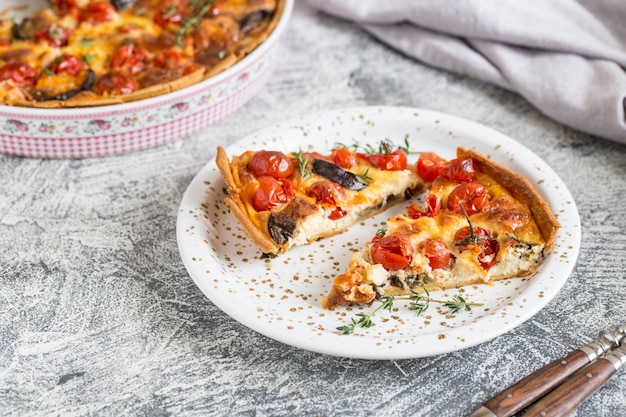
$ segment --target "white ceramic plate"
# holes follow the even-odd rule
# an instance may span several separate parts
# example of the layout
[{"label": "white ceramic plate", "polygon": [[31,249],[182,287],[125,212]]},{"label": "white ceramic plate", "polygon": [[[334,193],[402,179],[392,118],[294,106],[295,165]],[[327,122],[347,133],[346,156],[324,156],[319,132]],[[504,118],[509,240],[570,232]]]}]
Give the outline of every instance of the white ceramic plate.
[{"label": "white ceramic plate", "polygon": [[273,259],[262,259],[258,250],[250,244],[224,204],[224,183],[213,159],[198,173],[185,193],[180,207],[177,224],[177,239],[183,262],[195,283],[212,302],[234,319],[268,337],[299,348],[337,356],[368,359],[394,359],[424,357],[463,349],[489,340],[517,326],[534,315],[556,295],[571,273],[579,252],[581,230],[578,213],[573,199],[564,183],[540,158],[516,141],[485,126],[445,114],[420,109],[389,107],[367,107],[345,109],[304,116],[257,132],[230,146],[227,151],[232,155],[251,149],[273,149],[287,152],[312,147],[319,151],[330,151],[335,143],[355,141],[377,145],[382,138],[401,145],[408,138],[411,151],[434,151],[446,158],[454,158],[456,146],[473,148],[528,178],[550,205],[562,226],[557,235],[554,250],[533,277],[511,279],[491,286],[479,285],[462,289],[430,292],[433,298],[448,299],[460,293],[468,301],[485,304],[454,316],[432,303],[424,316],[417,316],[405,302],[396,301],[393,312],[381,311],[373,317],[374,327],[358,328],[352,336],[341,335],[335,328],[349,323],[356,313],[372,311],[377,305],[327,311],[320,307],[317,300],[329,291],[334,277],[343,270],[353,249],[362,247],[391,213],[403,211],[406,205],[399,205],[333,238],[324,239],[306,247],[297,247]]}]

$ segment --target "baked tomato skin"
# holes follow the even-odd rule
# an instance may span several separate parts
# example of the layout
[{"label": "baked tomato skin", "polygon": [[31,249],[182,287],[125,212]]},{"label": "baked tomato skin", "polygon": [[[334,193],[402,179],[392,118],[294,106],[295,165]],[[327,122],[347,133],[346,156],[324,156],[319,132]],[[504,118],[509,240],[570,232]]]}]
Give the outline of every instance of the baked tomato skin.
[{"label": "baked tomato skin", "polygon": [[55,74],[64,73],[62,72],[68,73],[73,76],[77,76],[80,72],[87,68],[87,64],[75,55],[69,54],[64,54],[59,60],[54,69]]},{"label": "baked tomato skin", "polygon": [[430,152],[426,152],[420,154],[416,163],[417,172],[423,180],[427,182],[431,182],[435,180],[440,174],[441,170],[447,162],[447,161],[435,153]]},{"label": "baked tomato skin", "polygon": [[333,163],[334,163],[342,168],[347,169],[352,167],[357,164],[357,157],[356,153],[344,147],[339,147],[333,151],[332,155]]},{"label": "baked tomato skin", "polygon": [[455,213],[463,215],[463,208],[468,216],[478,212],[480,212],[489,202],[489,196],[486,187],[478,183],[469,183],[465,184],[461,184],[452,190],[448,197],[447,208]]},{"label": "baked tomato skin", "polygon": [[40,29],[35,32],[35,38],[38,40],[47,42],[51,46],[56,47],[60,47],[68,45],[68,39],[73,32],[73,30],[69,29],[57,24],[52,24],[44,27]]},{"label": "baked tomato skin", "polygon": [[445,164],[440,171],[440,176],[459,183],[469,183],[475,180],[475,171],[473,166],[473,162],[471,158],[465,158],[461,159],[454,159]]},{"label": "baked tomato skin", "polygon": [[247,166],[249,171],[258,177],[265,176],[271,176],[275,178],[287,178],[293,173],[294,169],[293,160],[283,153],[276,151],[266,151],[262,150],[254,153],[250,159]]},{"label": "baked tomato skin", "polygon": [[479,227],[474,227],[474,234],[473,238],[469,225],[458,230],[455,235],[455,245],[460,252],[463,252],[469,249],[478,253],[478,261],[483,268],[487,270],[491,268],[497,261],[497,255],[499,251],[499,245],[498,243],[487,230]]},{"label": "baked tomato skin", "polygon": [[137,90],[138,85],[132,76],[120,71],[112,71],[105,74],[100,78],[96,84],[96,90],[101,94],[106,93],[112,95],[129,94]]},{"label": "baked tomato skin", "polygon": [[402,149],[398,149],[388,154],[371,154],[367,155],[367,160],[375,167],[382,170],[397,171],[406,169],[407,163],[407,155]]},{"label": "baked tomato skin", "polygon": [[113,5],[107,1],[99,0],[91,1],[87,3],[80,13],[79,20],[93,25],[108,22],[114,19],[116,11]]},{"label": "baked tomato skin", "polygon": [[420,207],[415,203],[413,203],[407,207],[407,214],[409,218],[413,219],[417,219],[423,217],[433,217],[437,215],[440,210],[442,206],[442,202],[441,198],[437,195],[432,193],[427,196],[425,200],[426,206],[426,211]]},{"label": "baked tomato skin", "polygon": [[273,207],[285,204],[295,197],[295,192],[289,180],[285,179],[279,180],[271,176],[262,176],[258,178],[259,183],[258,187],[252,197],[252,205],[256,211],[265,211],[269,210]]},{"label": "baked tomato skin", "polygon": [[412,260],[413,254],[413,249],[409,241],[405,238],[395,235],[391,235],[383,237],[377,234],[372,241],[370,252],[373,264],[381,264],[387,270],[400,270],[409,265]]},{"label": "baked tomato skin", "polygon": [[14,62],[9,62],[0,68],[0,81],[11,80],[19,87],[27,87],[34,86],[36,82],[36,76],[37,74],[35,69],[26,63]]},{"label": "baked tomato skin", "polygon": [[129,43],[118,48],[111,59],[110,64],[111,69],[123,70],[131,74],[135,74],[145,69],[148,62],[148,57],[146,51],[137,47],[133,44]]},{"label": "baked tomato skin", "polygon": [[421,242],[418,246],[418,251],[429,259],[429,264],[432,269],[449,269],[453,263],[455,258],[444,241],[437,239],[430,238]]},{"label": "baked tomato skin", "polygon": [[345,192],[340,185],[331,181],[323,180],[311,183],[306,192],[307,196],[315,199],[317,203],[321,203],[333,206],[337,205],[338,201],[345,198]]}]

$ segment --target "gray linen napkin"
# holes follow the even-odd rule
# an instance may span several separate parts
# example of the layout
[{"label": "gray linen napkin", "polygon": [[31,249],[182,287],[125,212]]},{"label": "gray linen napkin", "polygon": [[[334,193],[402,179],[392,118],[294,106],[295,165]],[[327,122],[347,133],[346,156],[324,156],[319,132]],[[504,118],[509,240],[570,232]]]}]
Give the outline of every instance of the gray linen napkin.
[{"label": "gray linen napkin", "polygon": [[430,65],[490,82],[509,90],[517,92],[545,114],[561,123],[590,134],[626,143],[626,0],[340,0],[308,0],[311,5],[328,13],[354,21],[378,39],[410,56]]}]

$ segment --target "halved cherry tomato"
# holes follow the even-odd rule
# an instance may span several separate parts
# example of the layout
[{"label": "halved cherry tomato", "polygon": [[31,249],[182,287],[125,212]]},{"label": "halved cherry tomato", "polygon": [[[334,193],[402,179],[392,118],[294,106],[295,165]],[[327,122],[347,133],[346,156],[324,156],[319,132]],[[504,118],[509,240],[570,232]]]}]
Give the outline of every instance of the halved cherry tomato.
[{"label": "halved cherry tomato", "polygon": [[429,152],[421,153],[416,164],[417,171],[424,181],[431,182],[435,180],[440,174],[441,170],[447,161],[435,153]]},{"label": "halved cherry tomato", "polygon": [[340,207],[336,207],[329,215],[328,218],[331,220],[337,220],[346,216],[347,214],[347,212]]},{"label": "halved cherry tomato", "polygon": [[69,29],[57,24],[53,24],[44,27],[40,29],[35,32],[35,38],[42,41],[46,41],[50,46],[57,47],[67,46],[69,36],[73,33],[73,29]]},{"label": "halved cherry tomato", "polygon": [[432,269],[448,269],[452,264],[455,258],[446,245],[442,240],[429,238],[421,242],[418,246],[418,250],[429,259],[429,264]]},{"label": "halved cherry tomato", "polygon": [[345,198],[345,191],[340,185],[331,181],[323,180],[311,183],[306,192],[307,195],[315,199],[317,203],[322,203],[334,206],[337,205],[337,202]]},{"label": "halved cherry tomato", "polygon": [[140,72],[147,66],[148,58],[146,51],[136,46],[133,43],[129,43],[118,48],[111,59],[110,64],[110,69],[120,69],[133,74]]},{"label": "halved cherry tomato", "polygon": [[114,19],[116,11],[113,5],[107,1],[101,0],[94,1],[91,1],[87,3],[80,13],[79,20],[93,25],[108,22]]},{"label": "halved cherry tomato", "polygon": [[477,183],[469,183],[467,184],[461,184],[452,190],[448,197],[447,208],[456,213],[463,214],[463,208],[469,216],[482,210],[482,208],[489,203],[489,196],[486,187]]},{"label": "halved cherry tomato", "polygon": [[332,154],[333,162],[337,165],[345,169],[351,168],[357,164],[357,158],[356,153],[344,147],[340,147],[335,149]]},{"label": "halved cherry tomato", "polygon": [[276,151],[262,151],[255,152],[248,163],[248,170],[258,177],[263,176],[271,176],[277,178],[287,178],[294,172],[294,165],[293,160],[283,153]]},{"label": "halved cherry tomato", "polygon": [[462,252],[469,249],[477,252],[480,265],[485,269],[489,269],[496,263],[499,250],[499,245],[497,240],[493,239],[490,233],[484,229],[479,227],[474,227],[474,237],[471,236],[471,230],[469,225],[458,230],[455,235],[455,244],[459,251]]},{"label": "halved cherry tomato", "polygon": [[475,176],[475,172],[471,158],[465,158],[461,159],[454,159],[450,161],[441,169],[440,174],[443,177],[459,183],[468,183],[474,181]]},{"label": "halved cherry tomato", "polygon": [[67,15],[71,15],[77,17],[79,13],[79,9],[77,0],[52,0],[51,3],[52,6],[57,12],[60,17],[63,17]]},{"label": "halved cherry tomato", "polygon": [[166,49],[156,53],[153,58],[153,62],[156,67],[163,68],[172,68],[176,67],[180,65],[182,61],[182,56],[180,52],[176,50],[170,49]]},{"label": "halved cherry tomato", "polygon": [[163,7],[160,11],[156,13],[153,20],[158,26],[165,27],[169,23],[176,24],[180,24],[183,20],[184,2],[179,2],[178,4],[174,4],[167,6]]},{"label": "halved cherry tomato", "polygon": [[396,235],[391,235],[383,237],[377,234],[373,239],[370,251],[373,263],[382,265],[387,270],[400,270],[406,267],[411,262],[413,254],[413,248],[408,240]]},{"label": "halved cherry tomato", "polygon": [[366,157],[372,165],[377,168],[383,170],[393,171],[404,170],[407,165],[407,155],[403,150],[399,149],[389,154],[371,154]]},{"label": "halved cherry tomato", "polygon": [[434,217],[438,213],[442,206],[442,202],[441,198],[437,195],[432,193],[427,196],[425,200],[426,206],[426,210],[425,210],[413,203],[407,207],[407,214],[409,218],[413,219],[417,219],[423,217]]},{"label": "halved cherry tomato", "polygon": [[33,86],[36,82],[36,70],[28,64],[17,62],[9,62],[0,68],[0,81],[2,81],[11,79],[18,87]]},{"label": "halved cherry tomato", "polygon": [[96,90],[100,93],[107,93],[112,95],[127,94],[137,91],[138,85],[132,76],[120,71],[112,71],[105,74],[100,78],[96,84]]},{"label": "halved cherry tomato", "polygon": [[269,210],[273,207],[285,204],[295,197],[295,192],[289,180],[285,179],[279,180],[271,176],[262,176],[258,178],[259,185],[252,197],[252,205],[256,211],[264,211]]},{"label": "halved cherry tomato", "polygon": [[76,56],[71,54],[64,54],[60,59],[54,68],[55,75],[64,72],[68,73],[73,76],[77,76],[81,71],[87,68],[86,63]]}]

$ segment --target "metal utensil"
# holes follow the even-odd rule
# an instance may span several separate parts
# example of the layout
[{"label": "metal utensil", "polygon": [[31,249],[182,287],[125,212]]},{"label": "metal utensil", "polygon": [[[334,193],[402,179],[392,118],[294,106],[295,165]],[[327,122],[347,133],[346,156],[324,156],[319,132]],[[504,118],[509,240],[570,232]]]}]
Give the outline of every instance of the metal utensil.
[{"label": "metal utensil", "polygon": [[502,391],[487,401],[473,412],[469,417],[509,417],[539,399],[556,387],[569,377],[595,360],[607,354],[610,350],[618,347],[626,335],[626,324],[619,326],[613,333],[601,331],[597,340],[577,349],[537,370],[521,380]]}]

